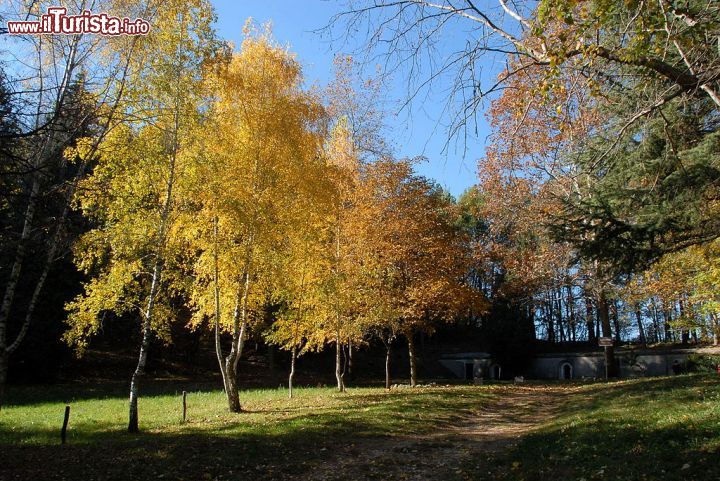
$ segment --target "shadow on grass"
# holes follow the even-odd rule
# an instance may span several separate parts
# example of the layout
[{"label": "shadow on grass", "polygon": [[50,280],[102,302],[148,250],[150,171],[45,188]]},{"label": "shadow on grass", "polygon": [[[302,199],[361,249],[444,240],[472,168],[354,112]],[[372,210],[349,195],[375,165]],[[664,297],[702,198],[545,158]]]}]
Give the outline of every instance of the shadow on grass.
[{"label": "shadow on grass", "polygon": [[[301,475],[324,456],[327,450],[341,448],[337,443],[336,432],[324,433],[314,431],[283,435],[279,437],[267,434],[243,434],[228,438],[198,434],[145,434],[134,436],[119,433],[112,443],[57,446],[3,446],[0,456],[0,479],[80,479],[84,480],[117,479],[143,480],[160,478],[197,480],[202,479],[232,479],[243,473],[252,474],[254,479],[276,479],[283,474]],[[351,428],[351,424],[345,424],[343,431]]]},{"label": "shadow on grass", "polygon": [[616,398],[629,395],[646,397],[661,394],[666,394],[671,391],[684,392],[692,397],[692,392],[688,389],[717,386],[720,381],[720,377],[697,374],[686,375],[657,377],[641,378],[618,382],[611,384],[612,388],[608,389],[606,384],[601,382],[592,384],[587,386],[586,392],[598,395],[601,399]]},{"label": "shadow on grass", "polygon": [[675,480],[720,480],[720,466],[717,461],[717,449],[708,448],[704,441],[718,437],[717,429],[680,426],[665,428],[642,427],[606,420],[601,422],[591,422],[567,428],[532,434],[526,437],[515,450],[507,454],[504,464],[496,471],[496,479],[555,480],[570,479]]},{"label": "shadow on grass", "polygon": [[[477,414],[490,398],[501,413],[505,404],[495,391],[483,389],[431,390],[359,393],[333,397],[330,405],[313,405],[314,396],[332,397],[326,392],[299,397],[297,405],[262,404],[252,413],[192,419],[188,424],[162,426],[135,436],[123,432],[124,425],[96,423],[94,429],[78,433],[67,446],[46,443],[19,445],[24,436],[58,437],[57,432],[39,432],[31,427],[24,432],[0,433],[0,479],[239,479],[303,479],[342,459],[348,459],[375,443],[388,452],[379,462],[393,460],[393,444],[384,443],[388,437],[410,439],[415,435],[442,431],[444,426],[456,426],[458,419]],[[462,443],[463,449],[474,444],[443,479],[466,479],[455,471],[463,469],[470,479],[541,480],[617,479],[630,480],[720,480],[720,467],[717,460],[720,437],[718,383],[713,377],[683,376],[675,378],[647,379],[621,383],[588,385],[568,390],[561,411],[537,431],[524,436],[517,444],[496,453],[486,451],[482,443]],[[368,463],[357,462],[353,472],[336,472],[336,479],[400,479],[402,471],[377,471]],[[430,442],[417,441],[415,460],[427,462],[435,453]],[[531,411],[544,402],[541,390],[530,407]],[[505,412],[502,417],[512,423],[517,413]],[[677,413],[687,411],[687,419]]]},{"label": "shadow on grass", "polygon": [[[7,392],[4,406],[27,406],[48,403],[70,403],[74,401],[116,398],[126,397],[129,392],[129,377],[128,380],[113,382],[79,382],[63,384],[45,385],[28,385],[12,386]],[[144,380],[141,387],[143,396],[155,396],[179,394],[183,391],[192,392],[207,392],[216,391],[222,384],[218,381],[203,382],[187,381],[175,378],[169,379],[148,379]]]},{"label": "shadow on grass", "polygon": [[[70,444],[60,447],[58,431],[29,427],[0,434],[4,440],[0,447],[0,479],[158,479],[227,479],[250,476],[254,479],[292,479],[317,470],[337,457],[353,457],[358,442],[372,443],[388,437],[406,437],[439,429],[444,424],[451,424],[459,413],[475,412],[491,394],[481,390],[462,393],[433,390],[396,393],[361,393],[333,398],[332,406],[311,406],[309,411],[283,409],[272,406],[255,413],[223,414],[220,419],[194,419],[189,423],[164,427],[134,435],[126,434],[118,424],[102,423],[74,428]],[[22,444],[26,438],[43,439],[48,442]]]},{"label": "shadow on grass", "polygon": [[570,395],[561,415],[538,431],[524,437],[516,448],[506,453],[493,471],[494,479],[554,480],[599,479],[651,480],[720,480],[720,389],[717,378],[692,375],[666,378],[648,378],[606,385],[602,384],[587,386]]}]

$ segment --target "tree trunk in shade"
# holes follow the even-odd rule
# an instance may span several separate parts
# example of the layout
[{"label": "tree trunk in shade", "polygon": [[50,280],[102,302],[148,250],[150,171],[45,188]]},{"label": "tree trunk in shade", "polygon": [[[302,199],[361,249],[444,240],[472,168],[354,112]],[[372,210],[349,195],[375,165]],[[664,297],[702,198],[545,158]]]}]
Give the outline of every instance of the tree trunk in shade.
[{"label": "tree trunk in shade", "polygon": [[596,341],[595,329],[593,304],[591,299],[588,295],[585,298],[585,320],[586,326],[588,333],[588,340],[591,345],[595,345]]},{"label": "tree trunk in shade", "polygon": [[[605,292],[603,289],[598,296],[597,303],[599,320],[601,325],[603,337],[607,337],[612,338],[611,324],[610,322],[609,307]],[[611,378],[617,376],[615,365],[614,346],[605,347],[605,355],[604,359],[608,370],[608,374]]]},{"label": "tree trunk in shade", "polygon": [[2,409],[2,405],[4,397],[4,392],[7,379],[8,365],[8,356],[6,352],[0,352],[0,410]]},{"label": "tree trunk in shade", "polygon": [[416,357],[415,348],[414,337],[413,333],[407,334],[408,346],[409,361],[410,369],[410,381],[411,387],[416,387],[417,383],[417,374]]},{"label": "tree trunk in shade", "polygon": [[385,370],[385,388],[390,391],[391,387],[391,383],[390,385],[391,379],[390,373],[391,361],[391,345],[389,342],[386,346]]},{"label": "tree trunk in shade", "polygon": [[644,326],[642,320],[642,315],[640,305],[636,305],[635,313],[638,329],[639,335],[639,339],[642,345],[645,346],[647,345],[647,341]]}]

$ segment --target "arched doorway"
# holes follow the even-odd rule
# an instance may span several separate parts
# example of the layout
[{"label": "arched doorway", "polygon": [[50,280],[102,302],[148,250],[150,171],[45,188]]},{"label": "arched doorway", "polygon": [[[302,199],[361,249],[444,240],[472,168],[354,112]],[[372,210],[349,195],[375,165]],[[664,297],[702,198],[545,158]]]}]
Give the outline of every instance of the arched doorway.
[{"label": "arched doorway", "polygon": [[569,380],[573,379],[573,365],[568,362],[564,362],[560,364],[559,371],[559,379],[564,380]]},{"label": "arched doorway", "polygon": [[501,378],[501,366],[498,364],[493,364],[490,368],[490,379],[495,380],[500,380]]}]

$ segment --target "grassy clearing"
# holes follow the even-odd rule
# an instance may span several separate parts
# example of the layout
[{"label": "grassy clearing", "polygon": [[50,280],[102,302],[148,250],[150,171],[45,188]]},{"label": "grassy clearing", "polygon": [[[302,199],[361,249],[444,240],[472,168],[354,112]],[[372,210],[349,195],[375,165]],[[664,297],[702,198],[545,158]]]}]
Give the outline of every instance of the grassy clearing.
[{"label": "grassy clearing", "polygon": [[[284,390],[257,390],[241,393],[247,413],[229,414],[221,392],[198,388],[188,391],[189,422],[181,423],[179,386],[153,390],[149,384],[140,406],[142,434],[125,434],[127,403],[123,392],[101,386],[93,390],[64,387],[13,389],[7,406],[0,415],[0,479],[234,479],[248,475],[253,479],[425,479],[462,480],[494,479],[521,480],[711,480],[720,479],[720,388],[717,377],[696,375],[591,384],[547,384],[439,387],[397,390],[389,393],[377,388],[357,388],[340,395],[330,388],[300,388],[292,401]],[[64,406],[68,400],[72,406],[68,446],[59,446],[59,432]]]},{"label": "grassy clearing", "polygon": [[[127,402],[124,397],[105,397],[100,389],[96,396],[73,400],[71,394],[64,397],[73,406],[67,446],[59,446],[59,432],[65,403],[57,400],[57,396],[28,389],[14,391],[0,417],[0,457],[9,457],[0,464],[0,474],[22,473],[24,479],[33,475],[46,479],[53,478],[116,479],[130,474],[130,480],[161,476],[173,479],[230,479],[233,472],[249,470],[266,479],[307,471],[337,449],[339,443],[347,448],[360,439],[418,435],[452,425],[459,417],[475,411],[493,395],[491,391],[465,386],[403,389],[388,393],[378,388],[355,388],[341,395],[330,388],[296,389],[294,398],[290,401],[285,390],[257,390],[240,393],[246,413],[234,414],[227,411],[223,393],[218,391],[196,391],[188,393],[188,423],[181,423],[180,394],[147,395],[141,399],[140,414],[142,433],[134,435],[125,434]],[[33,398],[56,398],[32,403]]]},{"label": "grassy clearing", "polygon": [[579,386],[568,386],[564,395],[563,407],[557,417],[541,425],[539,430],[523,438],[517,447],[503,456],[493,473],[493,478],[535,480],[547,479],[698,480],[720,480],[720,380],[715,376],[692,375],[667,378],[643,379]]},{"label": "grassy clearing", "polygon": [[[182,423],[181,397],[179,389],[172,394],[159,394],[142,397],[140,401],[141,433],[136,439],[142,440],[153,435],[201,435],[224,437],[252,435],[282,437],[301,433],[329,435],[385,436],[421,434],[450,423],[460,414],[479,407],[491,394],[489,390],[478,390],[466,385],[440,388],[405,389],[388,392],[375,388],[350,388],[344,395],[331,388],[295,388],[293,399],[288,399],[285,389],[256,390],[240,392],[245,413],[237,414],[227,412],[224,394],[220,391],[194,391],[187,394],[188,414],[187,422]],[[12,405],[12,399],[0,417],[0,444],[31,445],[57,444],[65,402],[51,401],[31,403],[34,388],[15,393],[16,397],[23,400],[21,405]],[[127,399],[101,396],[82,399],[66,398],[72,409],[68,441],[74,445],[91,443],[100,439],[107,442],[126,441],[134,437],[124,433],[127,421]]]}]

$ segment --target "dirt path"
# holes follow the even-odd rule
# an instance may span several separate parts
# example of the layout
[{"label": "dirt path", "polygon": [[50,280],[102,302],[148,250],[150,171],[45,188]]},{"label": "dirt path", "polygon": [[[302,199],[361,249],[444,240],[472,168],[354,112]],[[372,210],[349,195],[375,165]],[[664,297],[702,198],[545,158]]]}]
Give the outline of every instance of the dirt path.
[{"label": "dirt path", "polygon": [[368,440],[343,449],[306,478],[315,481],[357,479],[440,480],[469,479],[466,470],[474,473],[474,479],[481,472],[489,473],[487,467],[483,471],[483,464],[491,463],[494,456],[511,447],[521,438],[551,419],[561,410],[566,398],[562,388],[523,386],[495,386],[497,398],[471,412],[458,417],[452,425],[441,427],[431,434],[421,436],[384,438]]}]

